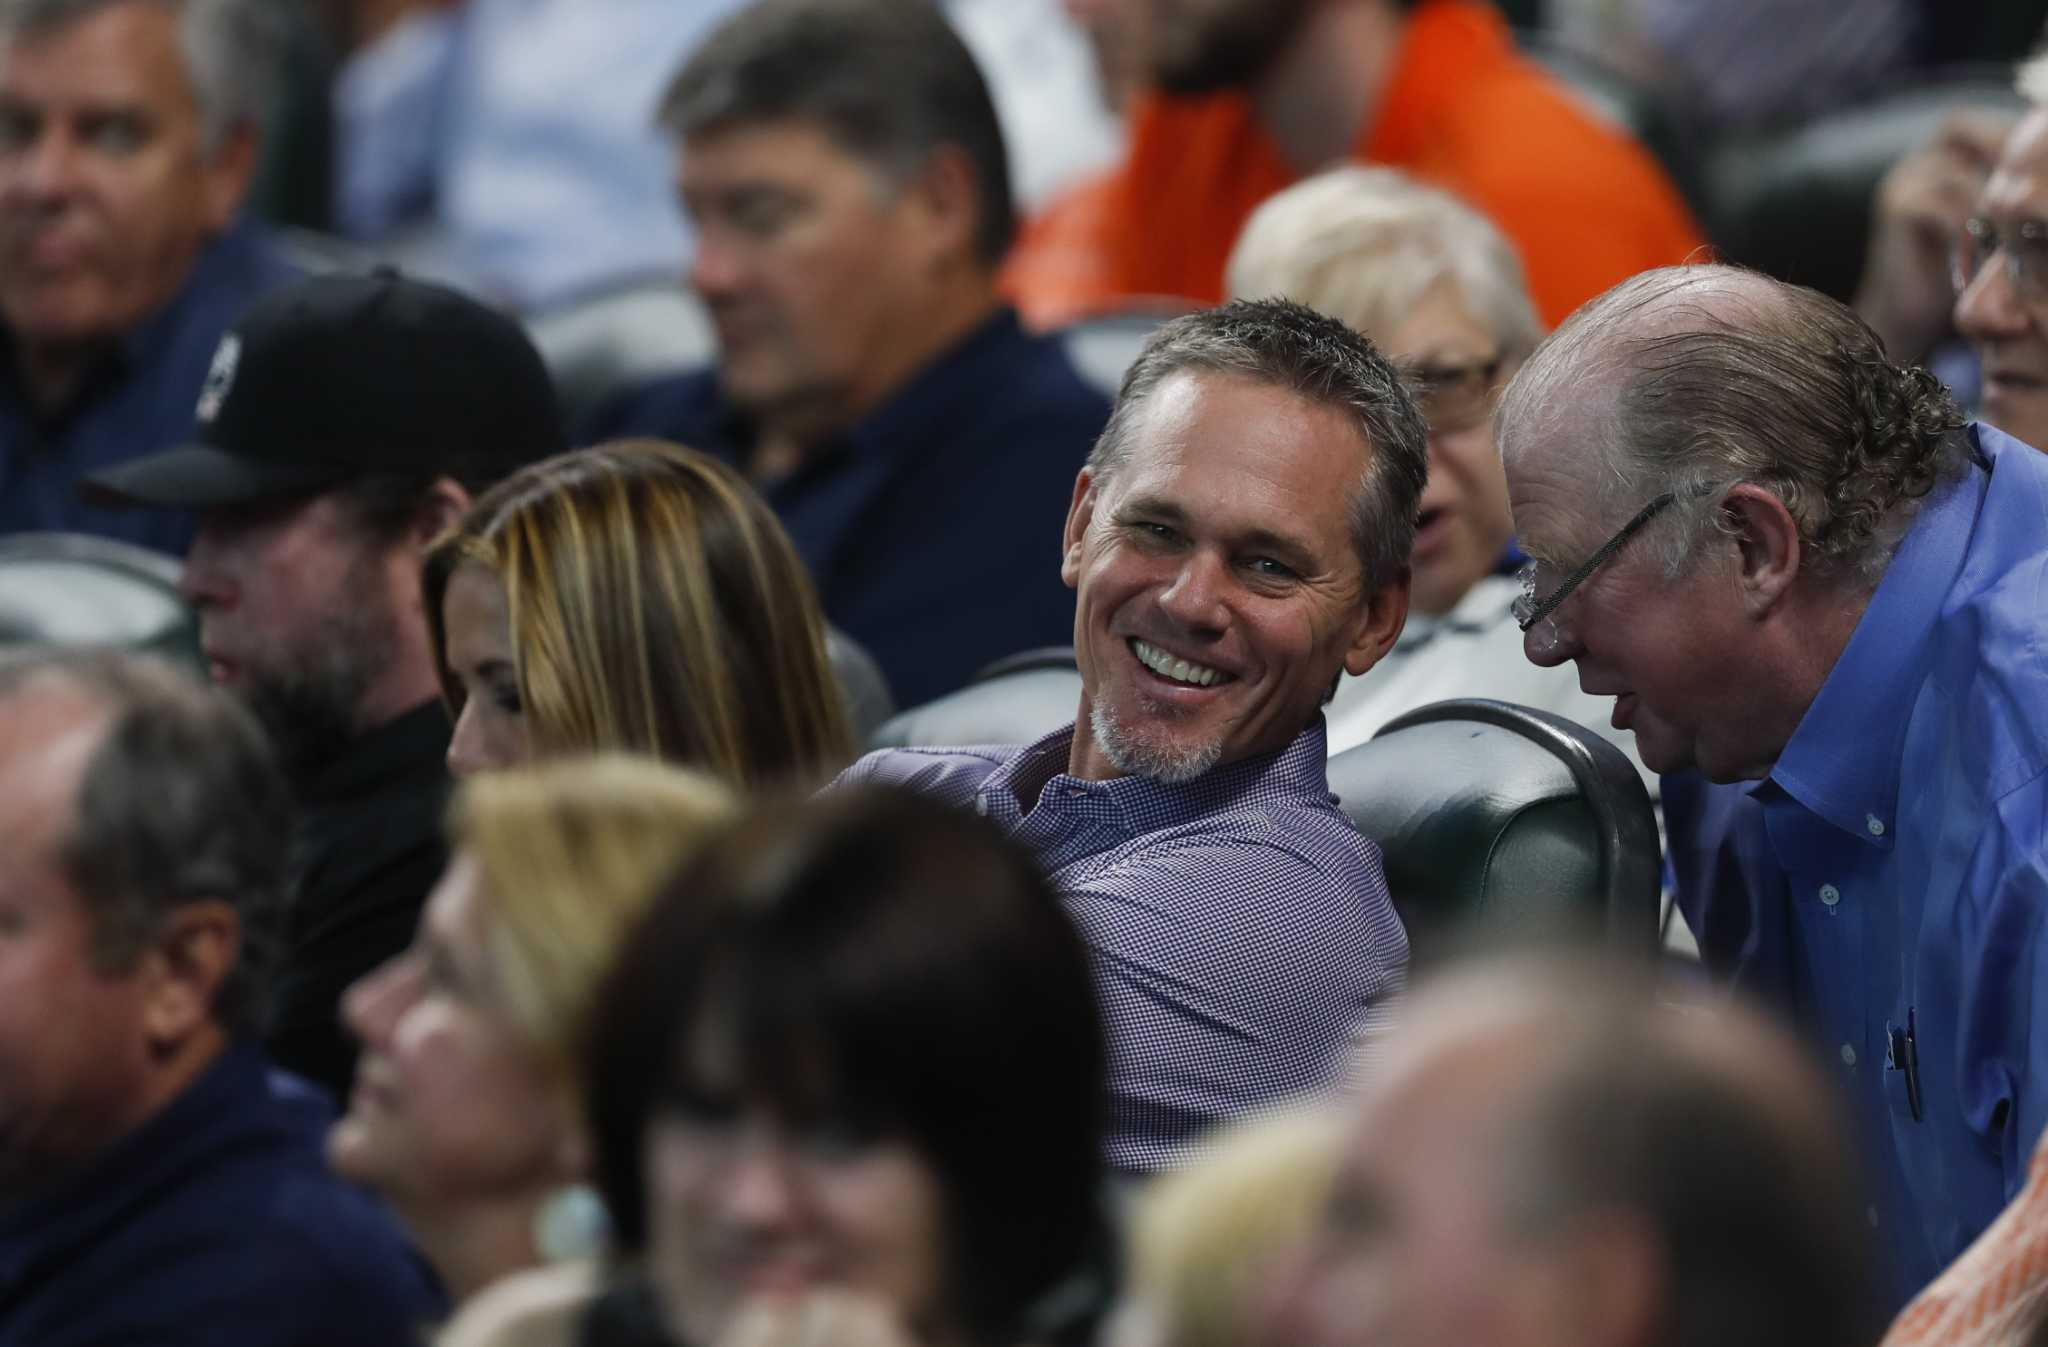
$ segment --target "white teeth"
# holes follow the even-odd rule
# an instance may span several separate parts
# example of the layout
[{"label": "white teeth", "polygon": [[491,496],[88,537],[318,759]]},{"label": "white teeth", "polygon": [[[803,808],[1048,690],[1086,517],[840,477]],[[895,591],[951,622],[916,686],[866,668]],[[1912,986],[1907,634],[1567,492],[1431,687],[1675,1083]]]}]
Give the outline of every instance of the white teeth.
[{"label": "white teeth", "polygon": [[1131,643],[1132,649],[1142,663],[1163,677],[1197,686],[1212,686],[1224,677],[1220,671],[1175,657],[1143,641],[1134,639]]}]

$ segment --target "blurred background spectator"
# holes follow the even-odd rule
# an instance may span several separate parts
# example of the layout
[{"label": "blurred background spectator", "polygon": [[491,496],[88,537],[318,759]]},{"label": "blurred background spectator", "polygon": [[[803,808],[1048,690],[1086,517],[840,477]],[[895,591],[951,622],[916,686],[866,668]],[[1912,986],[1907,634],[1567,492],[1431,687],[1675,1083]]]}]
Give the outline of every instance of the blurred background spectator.
[{"label": "blurred background spectator", "polygon": [[496,1282],[547,1263],[581,1258],[587,1281],[607,1238],[602,1204],[590,1187],[590,1142],[577,1091],[578,1055],[589,1004],[619,942],[662,880],[733,814],[732,797],[711,781],[638,760],[612,757],[497,774],[464,784],[449,813],[451,865],[427,905],[413,946],[349,989],[344,1017],[364,1048],[356,1089],[326,1145],[335,1171],[378,1192],[404,1221],[458,1312]]}]

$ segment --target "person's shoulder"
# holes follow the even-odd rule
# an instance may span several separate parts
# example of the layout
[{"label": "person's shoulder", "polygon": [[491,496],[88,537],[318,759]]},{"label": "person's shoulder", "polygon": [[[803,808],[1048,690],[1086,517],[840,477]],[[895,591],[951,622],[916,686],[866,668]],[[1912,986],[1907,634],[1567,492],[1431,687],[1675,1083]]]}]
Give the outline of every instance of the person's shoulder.
[{"label": "person's shoulder", "polygon": [[958,796],[960,801],[970,798],[983,782],[1017,752],[1017,746],[986,745],[980,746],[883,748],[865,754],[841,774],[830,789],[870,786],[904,789],[941,798]]},{"label": "person's shoulder", "polygon": [[1085,379],[1072,358],[1065,329],[1029,331],[1014,314],[1006,310],[991,321],[987,343],[980,345],[979,358],[962,372],[971,413],[991,424],[1035,435],[1066,438],[1086,448],[1107,421],[1111,406],[1109,396]]},{"label": "person's shoulder", "polygon": [[723,418],[726,408],[715,366],[709,365],[647,379],[615,394],[603,402],[585,424],[578,441],[588,443],[634,436],[651,436],[686,443],[705,439]]}]

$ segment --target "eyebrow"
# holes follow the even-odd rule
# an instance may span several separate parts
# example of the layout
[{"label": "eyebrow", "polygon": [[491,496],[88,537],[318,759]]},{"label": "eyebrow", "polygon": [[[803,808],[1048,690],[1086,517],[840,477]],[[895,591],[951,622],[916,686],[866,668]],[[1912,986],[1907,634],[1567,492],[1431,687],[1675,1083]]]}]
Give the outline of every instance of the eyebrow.
[{"label": "eyebrow", "polygon": [[[1259,551],[1305,572],[1321,570],[1324,564],[1310,545],[1303,540],[1268,528],[1256,527],[1226,535],[1234,551]],[[1134,495],[1126,500],[1116,513],[1119,518],[1139,515],[1176,525],[1187,523],[1187,513],[1177,504],[1154,496]]]}]

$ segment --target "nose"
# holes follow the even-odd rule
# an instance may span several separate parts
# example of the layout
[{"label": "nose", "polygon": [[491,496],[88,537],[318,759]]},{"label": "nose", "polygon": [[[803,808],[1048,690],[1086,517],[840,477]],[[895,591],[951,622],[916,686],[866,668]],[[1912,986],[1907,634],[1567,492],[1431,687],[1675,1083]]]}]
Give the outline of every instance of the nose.
[{"label": "nose", "polygon": [[36,200],[62,199],[76,188],[81,158],[75,141],[60,128],[46,125],[29,146],[17,150],[13,156],[17,166],[15,180],[26,194]]},{"label": "nose", "polygon": [[491,766],[474,698],[467,698],[456,717],[446,758],[448,768],[452,776],[463,778],[473,775]]},{"label": "nose", "polygon": [[182,598],[195,609],[230,606],[237,593],[216,530],[203,519],[181,570],[178,589]]},{"label": "nose", "polygon": [[742,287],[745,277],[745,265],[738,248],[719,229],[702,229],[696,238],[688,276],[689,286],[706,300],[715,300],[730,296]]},{"label": "nose", "polygon": [[420,982],[418,958],[409,949],[390,959],[351,985],[343,995],[342,1018],[353,1036],[366,1046],[376,1047],[388,1042],[399,1020],[416,998]]},{"label": "nose", "polygon": [[1204,550],[1187,554],[1171,583],[1159,595],[1159,608],[1184,630],[1193,633],[1218,634],[1228,625],[1226,596],[1228,585],[1224,562]]},{"label": "nose", "polygon": [[1554,612],[1531,626],[1523,635],[1524,656],[1532,663],[1540,667],[1555,667],[1563,664],[1575,654],[1575,645],[1569,631],[1557,620],[1561,614]]},{"label": "nose", "polygon": [[1953,317],[1959,331],[1974,341],[2013,337],[2023,334],[2029,322],[2029,311],[2016,294],[2002,257],[1995,256],[1986,260],[1957,298]]},{"label": "nose", "polygon": [[795,1160],[785,1143],[757,1128],[747,1128],[725,1171],[721,1203],[728,1221],[757,1233],[783,1228],[793,1221],[800,1206],[797,1178],[793,1171]]}]

